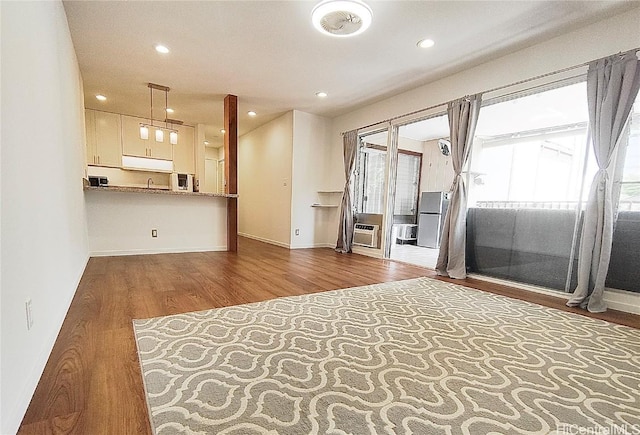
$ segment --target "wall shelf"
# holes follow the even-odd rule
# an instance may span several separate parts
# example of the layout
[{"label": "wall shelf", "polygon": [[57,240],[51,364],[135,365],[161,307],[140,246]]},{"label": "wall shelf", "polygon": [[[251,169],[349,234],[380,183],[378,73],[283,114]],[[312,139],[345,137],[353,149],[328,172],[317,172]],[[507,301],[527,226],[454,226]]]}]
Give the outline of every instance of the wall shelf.
[{"label": "wall shelf", "polygon": [[338,208],[339,206],[340,205],[332,204],[320,204],[314,203],[316,204],[312,204],[311,207],[320,208]]},{"label": "wall shelf", "polygon": [[341,190],[317,190],[317,202],[311,205],[311,207],[318,208],[323,208],[328,209],[335,208],[339,208],[341,202],[338,196],[338,194],[342,195],[343,191]]}]

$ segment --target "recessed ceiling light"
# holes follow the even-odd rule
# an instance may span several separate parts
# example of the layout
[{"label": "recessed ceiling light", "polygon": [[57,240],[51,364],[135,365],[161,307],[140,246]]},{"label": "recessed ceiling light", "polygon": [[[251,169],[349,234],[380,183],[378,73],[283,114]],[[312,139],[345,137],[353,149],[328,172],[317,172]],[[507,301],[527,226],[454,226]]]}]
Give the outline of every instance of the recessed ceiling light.
[{"label": "recessed ceiling light", "polygon": [[204,143],[205,145],[209,145],[209,141],[206,141],[205,139]]},{"label": "recessed ceiling light", "polygon": [[98,94],[97,96],[96,94],[96,99],[98,99],[100,101],[105,101],[107,99],[106,96],[102,95],[103,94]]},{"label": "recessed ceiling light", "polygon": [[220,129],[220,133],[225,134],[226,132],[226,130],[224,129]]},{"label": "recessed ceiling light", "polygon": [[155,46],[156,51],[160,53],[165,54],[169,53],[170,50],[165,46],[159,44]]},{"label": "recessed ceiling light", "polygon": [[324,98],[328,96],[329,95],[325,92],[318,92],[317,91],[316,96],[320,98]]},{"label": "recessed ceiling light", "polygon": [[369,6],[359,0],[324,0],[315,6],[312,12],[312,22],[315,28],[321,32],[331,36],[342,37],[354,36],[363,32],[370,26],[372,19],[372,11]]},{"label": "recessed ceiling light", "polygon": [[422,39],[424,40],[420,40],[417,44],[418,47],[423,48],[429,48],[434,46],[435,44],[435,42],[431,39]]},{"label": "recessed ceiling light", "polygon": [[250,116],[252,116],[252,117],[257,115],[258,114],[254,111],[249,111],[246,113]]},{"label": "recessed ceiling light", "polygon": [[170,108],[167,108],[166,111],[168,113],[174,113],[174,109]]}]

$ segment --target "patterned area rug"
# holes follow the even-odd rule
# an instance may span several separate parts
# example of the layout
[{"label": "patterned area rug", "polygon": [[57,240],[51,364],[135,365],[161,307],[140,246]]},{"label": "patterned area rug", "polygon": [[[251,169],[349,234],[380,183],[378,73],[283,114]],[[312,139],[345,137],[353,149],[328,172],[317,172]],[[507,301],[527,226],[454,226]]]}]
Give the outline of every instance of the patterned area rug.
[{"label": "patterned area rug", "polygon": [[640,331],[427,278],[409,280],[279,299],[240,306],[134,321],[135,332],[154,434],[453,434],[640,433]]}]

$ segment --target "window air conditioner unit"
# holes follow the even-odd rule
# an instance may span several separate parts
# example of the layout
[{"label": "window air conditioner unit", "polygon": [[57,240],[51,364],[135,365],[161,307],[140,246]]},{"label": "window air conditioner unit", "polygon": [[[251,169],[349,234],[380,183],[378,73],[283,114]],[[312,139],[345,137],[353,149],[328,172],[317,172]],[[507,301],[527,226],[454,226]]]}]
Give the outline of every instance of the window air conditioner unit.
[{"label": "window air conditioner unit", "polygon": [[379,226],[377,225],[373,225],[360,223],[356,223],[354,229],[353,245],[363,246],[368,247],[377,248],[377,241]]}]

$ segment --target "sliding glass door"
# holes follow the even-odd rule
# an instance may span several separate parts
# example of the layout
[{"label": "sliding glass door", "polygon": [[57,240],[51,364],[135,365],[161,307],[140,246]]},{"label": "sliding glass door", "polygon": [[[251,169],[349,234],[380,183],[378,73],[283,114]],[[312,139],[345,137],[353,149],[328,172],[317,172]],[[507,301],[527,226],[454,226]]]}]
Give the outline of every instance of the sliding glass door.
[{"label": "sliding glass door", "polygon": [[449,129],[446,114],[439,112],[428,117],[397,126],[397,157],[396,170],[391,169],[390,176],[395,178],[394,194],[389,199],[393,205],[393,215],[386,257],[434,269],[437,260],[439,243],[446,208],[447,194],[453,179],[453,171],[451,167],[450,149],[441,147],[443,143],[448,144]]},{"label": "sliding glass door", "polygon": [[580,82],[528,95],[513,96],[508,99],[486,102],[480,113],[468,175],[470,196],[467,225],[467,264],[469,272],[566,291],[568,277],[575,257],[573,250],[581,202],[587,146],[586,140],[588,116],[587,109],[586,82]]},{"label": "sliding glass door", "polygon": [[355,228],[354,229],[354,248],[367,250],[371,255],[381,256],[384,239],[385,209],[387,202],[387,175],[388,169],[387,157],[388,129],[387,126],[359,133],[359,140],[355,166],[355,175],[352,186]]},{"label": "sliding glass door", "polygon": [[636,292],[640,292],[640,238],[640,95],[635,102],[628,129],[623,136],[617,158],[615,182],[613,191],[614,199],[618,198],[617,210],[613,236],[611,258],[606,283],[606,287]]},{"label": "sliding glass door", "polygon": [[[469,272],[569,292],[575,290],[582,214],[590,185],[597,170],[591,144],[587,142],[588,123],[586,82],[582,81],[523,95],[512,95],[508,99],[487,101],[481,110],[471,157],[471,166],[467,173],[470,195],[467,224],[467,267]],[[640,112],[637,101],[629,127],[619,146],[612,172],[614,202],[619,204],[616,213],[611,263],[607,283],[608,287],[640,292],[640,274],[637,267],[640,262]]]}]

